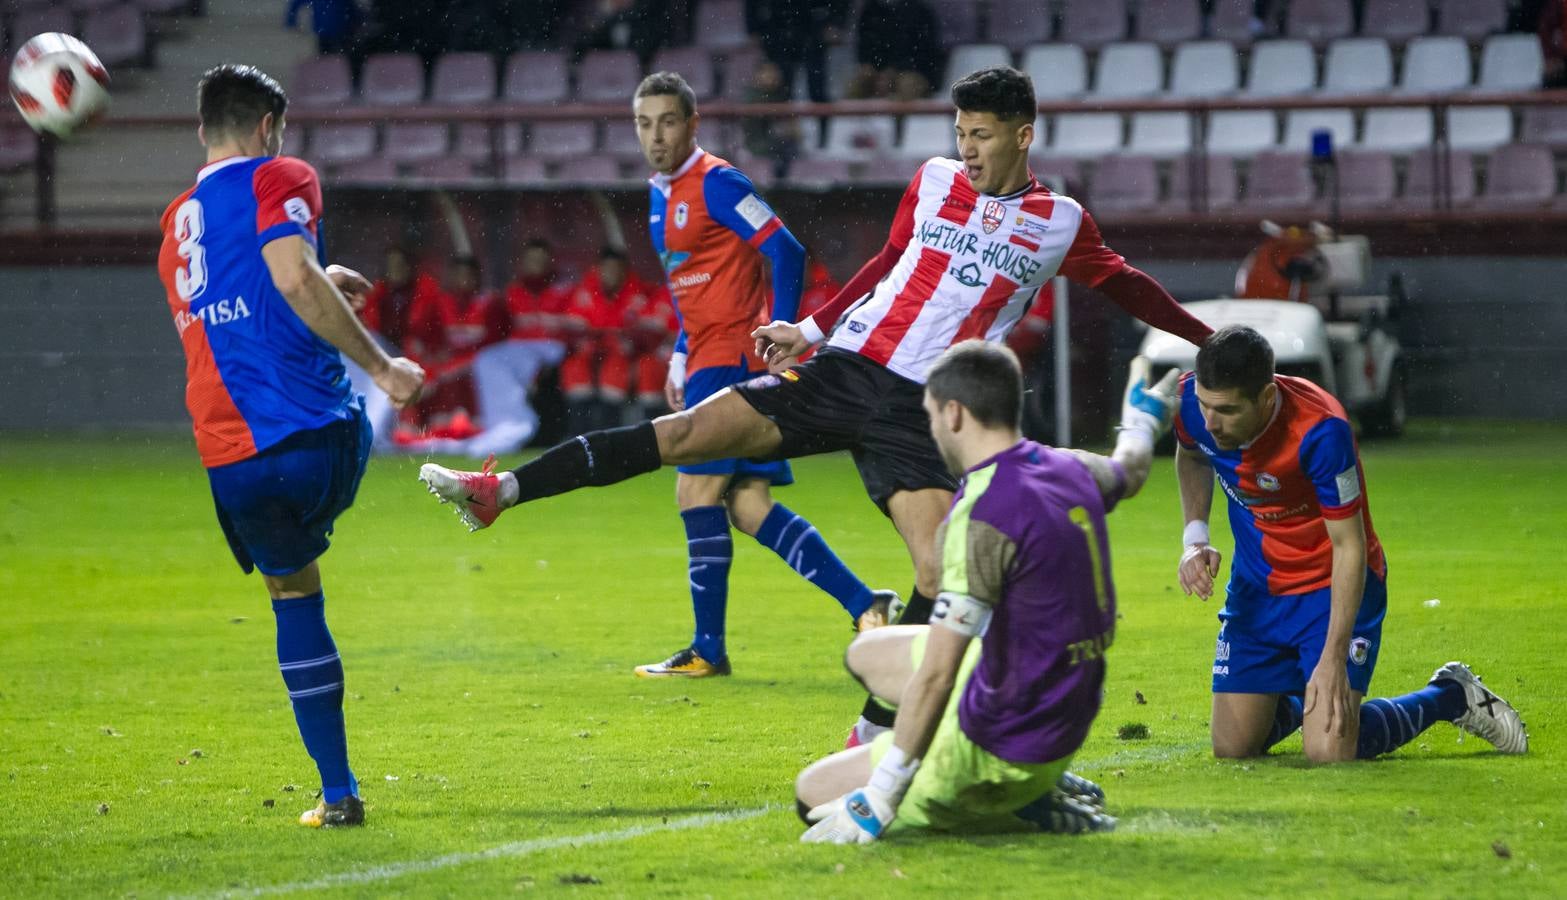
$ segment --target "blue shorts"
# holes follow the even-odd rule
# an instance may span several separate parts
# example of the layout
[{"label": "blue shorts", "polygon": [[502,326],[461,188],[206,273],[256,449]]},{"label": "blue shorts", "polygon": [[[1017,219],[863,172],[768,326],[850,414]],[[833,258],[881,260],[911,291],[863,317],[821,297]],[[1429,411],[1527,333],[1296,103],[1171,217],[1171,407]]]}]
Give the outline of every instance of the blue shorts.
[{"label": "blue shorts", "polygon": [[[773,487],[793,484],[792,471],[787,461],[763,461],[747,459],[729,458],[676,467],[679,473],[694,475],[729,475],[737,478],[759,478],[767,480]],[[689,374],[685,388],[686,409],[690,409],[726,388],[749,380],[758,374],[743,364],[735,366],[702,368]]]},{"label": "blue shorts", "polygon": [[[1216,693],[1301,694],[1321,656],[1328,629],[1331,587],[1304,594],[1279,596],[1270,595],[1252,585],[1232,580],[1227,589],[1227,601],[1221,613],[1213,670],[1212,690]],[[1350,689],[1364,693],[1368,690],[1379,652],[1382,625],[1386,610],[1386,582],[1368,569],[1362,601],[1353,632],[1346,666]]]},{"label": "blue shorts", "polygon": [[371,426],[360,405],[354,406],[351,418],[319,428],[297,433],[247,459],[207,470],[219,522],[237,562],[248,575],[254,568],[269,576],[289,575],[306,567],[327,550],[335,519],[351,506],[365,469],[372,442]]}]

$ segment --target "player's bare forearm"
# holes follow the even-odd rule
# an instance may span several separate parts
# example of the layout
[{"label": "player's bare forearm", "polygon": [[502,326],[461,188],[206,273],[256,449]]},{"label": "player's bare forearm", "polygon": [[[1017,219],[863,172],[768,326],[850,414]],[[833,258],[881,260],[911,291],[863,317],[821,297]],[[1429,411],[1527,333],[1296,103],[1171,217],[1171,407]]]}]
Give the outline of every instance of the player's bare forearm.
[{"label": "player's bare forearm", "polygon": [[957,673],[971,638],[939,625],[929,628],[926,646],[920,667],[914,672],[903,692],[895,722],[893,743],[912,759],[921,759],[929,748],[955,685]]},{"label": "player's bare forearm", "polygon": [[1178,487],[1184,523],[1195,521],[1207,522],[1211,513],[1214,475],[1211,465],[1201,456],[1177,445],[1175,460]]},{"label": "player's bare forearm", "polygon": [[1117,494],[1122,500],[1134,496],[1146,482],[1151,470],[1152,449],[1139,444],[1130,446],[1118,446],[1110,457],[1082,450],[1070,450],[1087,468],[1093,476],[1102,496],[1107,498]]},{"label": "player's bare forearm", "polygon": [[352,310],[347,300],[318,263],[314,249],[300,237],[291,236],[270,241],[261,250],[274,284],[296,314],[313,332],[339,350],[373,377],[383,374],[391,364],[391,359],[377,344]]},{"label": "player's bare forearm", "polygon": [[1327,636],[1322,654],[1324,658],[1346,658],[1364,592],[1366,572],[1366,541],[1363,521],[1358,514],[1345,519],[1324,519],[1332,546],[1332,571],[1330,613]]}]

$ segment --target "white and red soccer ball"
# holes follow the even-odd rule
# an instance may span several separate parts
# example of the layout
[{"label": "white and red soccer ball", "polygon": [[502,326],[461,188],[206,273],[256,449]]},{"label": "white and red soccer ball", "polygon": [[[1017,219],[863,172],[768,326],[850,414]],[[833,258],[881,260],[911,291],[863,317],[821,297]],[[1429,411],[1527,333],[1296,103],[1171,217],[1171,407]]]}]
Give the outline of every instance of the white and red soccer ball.
[{"label": "white and red soccer ball", "polygon": [[109,73],[90,48],[76,37],[61,33],[44,33],[31,38],[16,52],[9,74],[10,95],[22,117],[33,130],[65,137],[103,111],[109,103]]}]

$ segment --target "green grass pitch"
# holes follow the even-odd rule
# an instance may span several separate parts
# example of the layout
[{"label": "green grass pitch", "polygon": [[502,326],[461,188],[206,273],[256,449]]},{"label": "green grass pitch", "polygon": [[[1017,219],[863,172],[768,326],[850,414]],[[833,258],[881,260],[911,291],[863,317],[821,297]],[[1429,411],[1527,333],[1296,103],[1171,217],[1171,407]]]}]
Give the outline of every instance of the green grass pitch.
[{"label": "green grass pitch", "polygon": [[[1302,764],[1297,736],[1265,760],[1217,763],[1207,756],[1208,680],[1218,604],[1182,597],[1174,581],[1180,529],[1172,469],[1163,461],[1146,491],[1111,517],[1114,570],[1122,614],[1101,718],[1073,769],[1103,784],[1122,827],[1111,836],[918,837],[860,849],[800,845],[791,784],[801,766],[839,746],[861,700],[840,664],[848,617],[756,544],[738,538],[729,617],[733,678],[698,682],[639,682],[629,670],[677,649],[690,635],[683,546],[669,472],[533,505],[472,536],[419,489],[415,460],[377,459],[324,560],[329,619],[347,665],[349,746],[370,812],[367,828],[317,833],[294,824],[317,784],[275,666],[271,616],[259,578],[243,578],[228,555],[188,439],[0,440],[0,896],[150,896],[299,891],[318,881],[350,895],[815,896],[1541,896],[1567,893],[1567,766],[1564,762],[1567,502],[1563,424],[1425,423],[1402,440],[1366,446],[1364,455],[1375,522],[1391,558],[1390,607],[1374,694],[1417,688],[1441,662],[1463,658],[1524,712],[1534,739],[1529,756],[1503,758],[1444,723],[1384,760],[1321,769]],[[846,457],[799,461],[799,485],[781,492],[871,584],[907,590],[911,578],[900,542],[862,494]],[[1145,724],[1147,739],[1118,740],[1121,725]]]}]

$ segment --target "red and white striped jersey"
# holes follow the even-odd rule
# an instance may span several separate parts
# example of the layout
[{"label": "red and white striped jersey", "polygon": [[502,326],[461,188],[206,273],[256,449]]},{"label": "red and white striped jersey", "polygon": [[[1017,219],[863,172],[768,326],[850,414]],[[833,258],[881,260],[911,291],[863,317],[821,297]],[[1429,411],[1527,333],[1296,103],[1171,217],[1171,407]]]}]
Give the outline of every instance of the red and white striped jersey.
[{"label": "red and white striped jersey", "polygon": [[1104,244],[1096,225],[1077,200],[1051,192],[1034,180],[1018,192],[1004,196],[981,195],[972,186],[957,160],[937,157],[923,164],[904,194],[893,223],[889,244],[901,248],[901,256],[886,277],[847,313],[827,343],[831,347],[861,354],[920,384],[935,361],[951,345],[974,337],[1000,342],[1027,311],[1041,289],[1058,273],[1092,288],[1127,267],[1124,259]]}]

